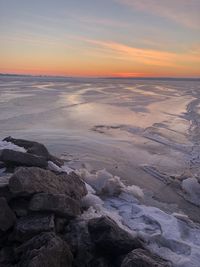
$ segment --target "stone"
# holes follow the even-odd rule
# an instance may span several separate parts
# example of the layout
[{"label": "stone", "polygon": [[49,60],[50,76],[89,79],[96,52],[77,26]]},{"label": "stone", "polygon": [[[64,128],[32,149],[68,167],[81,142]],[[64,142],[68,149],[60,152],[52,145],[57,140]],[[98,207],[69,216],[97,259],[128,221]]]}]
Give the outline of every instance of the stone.
[{"label": "stone", "polygon": [[0,250],[0,267],[2,263],[2,266],[6,266],[10,264],[12,264],[13,258],[14,258],[14,254],[13,247],[9,247],[5,246]]},{"label": "stone", "polygon": [[99,252],[101,252],[104,254],[114,254],[116,255],[125,254],[133,250],[134,249],[143,247],[142,241],[137,237],[135,237],[119,227],[115,221],[114,221],[110,218],[106,216],[101,216],[103,217],[91,219],[88,223],[88,228],[91,238]]},{"label": "stone", "polygon": [[10,179],[9,184],[10,191],[14,194],[19,195],[30,195],[38,193],[62,194],[64,194],[77,200],[80,200],[83,196],[87,194],[85,183],[79,178],[79,176],[74,173],[66,174],[61,174],[57,175],[50,171],[39,168],[33,167],[28,168],[22,167],[16,171]]},{"label": "stone", "polygon": [[4,232],[11,228],[15,223],[16,219],[16,217],[15,215],[8,205],[8,204],[5,198],[1,197],[0,200],[0,230]]},{"label": "stone", "polygon": [[12,195],[9,189],[9,180],[11,176],[12,175],[3,175],[5,176],[0,176],[0,197],[5,197],[8,202],[11,199]]},{"label": "stone", "polygon": [[7,167],[6,166],[4,162],[0,161],[0,169],[3,168]]},{"label": "stone", "polygon": [[73,199],[70,197],[63,194],[58,194],[38,193],[40,194],[35,194],[32,198],[30,202],[29,209],[32,211],[39,211],[50,212],[54,213],[59,216],[62,216],[70,219],[75,217],[80,214],[80,205],[78,201]]},{"label": "stone", "polygon": [[142,249],[135,249],[126,256],[123,261],[121,265],[121,267],[171,267],[172,265],[168,262],[162,259],[158,256],[146,250]]},{"label": "stone", "polygon": [[9,204],[10,204],[11,209],[13,210],[17,217],[22,217],[27,215],[28,214],[29,200],[21,197],[20,198],[16,198],[11,200]]},{"label": "stone", "polygon": [[[95,249],[94,244],[91,240],[86,221],[83,220],[78,218],[69,223],[66,228],[64,238],[69,245],[72,252],[74,256],[74,260],[73,263],[74,267],[79,267],[77,266],[86,267],[92,266],[91,263],[94,259],[95,255]],[[95,266],[97,265],[92,265]]]},{"label": "stone", "polygon": [[48,215],[35,214],[19,218],[16,223],[14,231],[14,240],[20,241],[23,242],[42,232],[49,232],[53,230],[54,230],[54,216],[52,215]]},{"label": "stone", "polygon": [[2,149],[4,150],[0,151],[0,160],[4,162],[8,165],[17,166],[26,166],[30,167],[33,166],[38,167],[45,168],[48,166],[48,162],[47,161],[44,157],[30,154],[28,153],[21,152],[8,149]]},{"label": "stone", "polygon": [[24,267],[72,267],[73,256],[66,242],[62,240],[59,236],[52,232],[48,233],[43,233],[34,237],[19,247],[15,250],[17,258],[18,258],[19,262],[17,266]]},{"label": "stone", "polygon": [[40,156],[46,159],[46,161],[52,161],[57,165],[60,167],[61,166],[64,164],[64,161],[56,157],[51,155],[48,151],[46,147],[42,144],[34,141],[32,141],[21,139],[16,139],[11,137],[7,137],[3,140],[9,142],[10,142],[21,147],[25,148],[27,151],[27,153],[32,154],[39,156]]}]

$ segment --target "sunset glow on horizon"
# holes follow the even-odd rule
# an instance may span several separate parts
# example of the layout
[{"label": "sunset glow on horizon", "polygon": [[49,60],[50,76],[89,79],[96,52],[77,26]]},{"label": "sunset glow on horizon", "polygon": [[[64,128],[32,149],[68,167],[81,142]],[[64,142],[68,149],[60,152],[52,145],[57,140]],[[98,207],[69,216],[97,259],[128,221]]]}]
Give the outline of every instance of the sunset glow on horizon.
[{"label": "sunset glow on horizon", "polygon": [[160,0],[93,0],[77,1],[53,0],[34,1],[18,0],[0,0],[0,73],[7,73],[41,75],[82,76],[111,77],[200,77],[200,0]]}]

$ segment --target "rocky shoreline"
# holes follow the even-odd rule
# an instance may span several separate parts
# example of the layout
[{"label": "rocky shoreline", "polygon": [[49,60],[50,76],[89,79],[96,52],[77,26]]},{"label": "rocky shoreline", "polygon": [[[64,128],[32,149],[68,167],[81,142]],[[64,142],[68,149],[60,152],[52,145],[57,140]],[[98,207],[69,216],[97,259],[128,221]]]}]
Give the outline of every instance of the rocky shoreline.
[{"label": "rocky shoreline", "polygon": [[134,235],[121,228],[113,219],[108,216],[103,216],[87,220],[82,218],[81,215],[85,210],[82,201],[88,192],[86,184],[77,173],[73,172],[62,171],[63,160],[51,155],[43,144],[35,142],[8,137],[3,140],[16,147],[9,149],[5,148],[0,150],[0,169],[4,168],[4,172],[0,176],[0,267],[72,267],[168,267],[173,265],[147,250],[144,240],[141,240],[137,234]]}]

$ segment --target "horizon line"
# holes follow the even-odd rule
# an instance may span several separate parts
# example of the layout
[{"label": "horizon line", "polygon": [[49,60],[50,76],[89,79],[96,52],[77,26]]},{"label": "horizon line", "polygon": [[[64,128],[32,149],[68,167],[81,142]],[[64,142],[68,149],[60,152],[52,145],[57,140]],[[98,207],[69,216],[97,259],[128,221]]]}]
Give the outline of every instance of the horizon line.
[{"label": "horizon line", "polygon": [[175,79],[200,80],[200,76],[196,77],[189,77],[191,76],[186,77],[176,76],[178,77],[168,76],[111,76],[113,75],[109,76],[85,76],[61,75],[35,74],[27,74],[9,73],[0,73],[0,76],[9,76],[34,77],[58,78],[83,78],[88,79],[86,78],[95,79],[173,79],[171,80]]}]

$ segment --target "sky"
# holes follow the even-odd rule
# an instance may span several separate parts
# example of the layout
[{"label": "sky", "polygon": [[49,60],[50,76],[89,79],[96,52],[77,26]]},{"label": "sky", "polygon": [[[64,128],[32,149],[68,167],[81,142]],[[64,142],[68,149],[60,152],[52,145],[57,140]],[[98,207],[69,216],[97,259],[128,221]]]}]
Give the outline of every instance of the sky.
[{"label": "sky", "polygon": [[100,77],[104,76],[125,77],[200,77],[200,0],[33,0],[0,0],[0,73],[5,73],[74,76],[94,76]]}]

